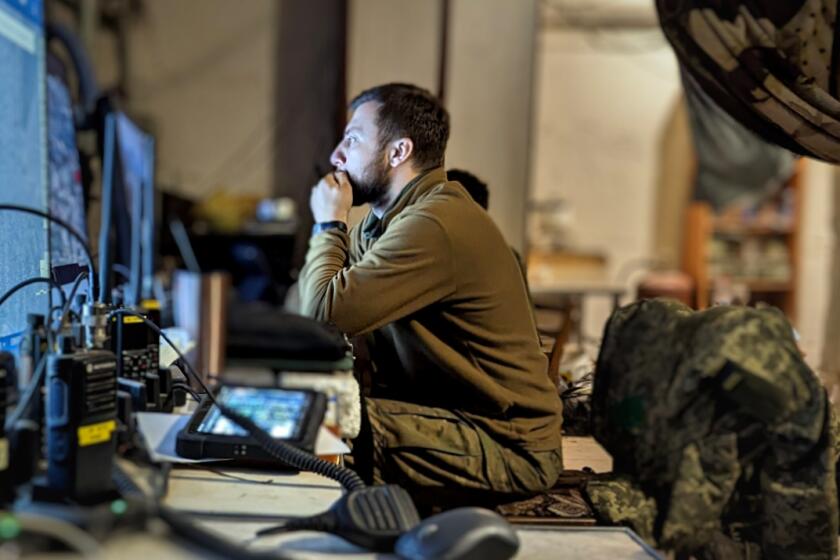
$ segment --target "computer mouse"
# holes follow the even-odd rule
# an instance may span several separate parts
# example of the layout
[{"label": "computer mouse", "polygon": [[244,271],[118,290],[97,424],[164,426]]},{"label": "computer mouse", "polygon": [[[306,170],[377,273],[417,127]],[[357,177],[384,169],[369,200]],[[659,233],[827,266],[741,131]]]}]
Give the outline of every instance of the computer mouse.
[{"label": "computer mouse", "polygon": [[512,526],[501,516],[490,510],[474,507],[466,507],[452,510],[435,515],[424,520],[400,537],[395,546],[395,552],[401,557],[408,560],[507,560],[517,552],[520,543],[517,535]]}]

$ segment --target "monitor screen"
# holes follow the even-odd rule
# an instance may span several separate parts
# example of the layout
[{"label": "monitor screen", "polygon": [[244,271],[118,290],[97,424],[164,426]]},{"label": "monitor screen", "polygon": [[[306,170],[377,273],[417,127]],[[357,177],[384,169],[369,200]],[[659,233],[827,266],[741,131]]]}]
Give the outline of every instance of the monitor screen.
[{"label": "monitor screen", "polygon": [[[234,387],[224,386],[216,397],[219,402],[251,420],[276,439],[292,439],[298,437],[302,428],[301,424],[311,404],[311,395],[303,391],[250,387]],[[218,407],[213,404],[196,431],[200,433],[220,435],[245,436],[246,432],[222,414]]]},{"label": "monitor screen", "polygon": [[[0,112],[0,203],[23,205],[43,211],[48,210],[47,185],[46,118],[43,22],[43,5],[41,0],[0,0]],[[0,291],[4,292],[26,278],[49,276],[48,243],[48,227],[44,220],[33,216],[3,211],[0,220]],[[28,312],[47,314],[49,307],[49,290],[44,284],[35,284],[21,290],[0,308],[0,349],[15,351],[19,345]]]},{"label": "monitor screen", "polygon": [[[72,102],[61,62],[48,54],[46,83],[47,94],[49,179],[49,205],[51,214],[66,221],[87,239],[87,224],[85,210],[85,203],[77,145]],[[63,285],[71,284],[80,273],[86,269],[87,263],[83,247],[63,228],[51,226],[50,243],[51,266],[53,278]]]},{"label": "monitor screen", "polygon": [[151,137],[143,131],[123,113],[117,113],[116,120],[117,142],[124,190],[128,205],[128,209],[132,216],[142,216],[142,209],[135,209],[133,205],[134,197],[141,195],[146,187],[151,181],[149,176],[151,172],[149,157],[149,149]]},{"label": "monitor screen", "polygon": [[[114,255],[114,263],[130,274],[136,274],[138,279],[144,274],[142,261],[143,253],[154,250],[144,237],[154,233],[150,227],[144,227],[147,218],[153,218],[154,161],[153,163],[154,142],[151,136],[143,131],[123,112],[114,113],[118,164],[115,168],[113,199],[113,222],[116,235],[116,245]],[[133,300],[136,294],[126,293],[126,303],[130,304],[139,303]]]}]

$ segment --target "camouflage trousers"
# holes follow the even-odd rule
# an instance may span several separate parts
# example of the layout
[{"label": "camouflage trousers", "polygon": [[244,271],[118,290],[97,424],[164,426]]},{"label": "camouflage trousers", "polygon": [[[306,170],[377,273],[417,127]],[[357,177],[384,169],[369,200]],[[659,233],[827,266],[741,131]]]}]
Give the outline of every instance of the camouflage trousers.
[{"label": "camouflage trousers", "polygon": [[562,451],[530,452],[503,445],[465,418],[450,410],[423,406],[395,400],[365,398],[361,434],[353,444],[352,467],[369,483],[393,483],[401,485],[412,495],[422,513],[468,505],[491,506],[529,496],[551,488],[562,470]]}]

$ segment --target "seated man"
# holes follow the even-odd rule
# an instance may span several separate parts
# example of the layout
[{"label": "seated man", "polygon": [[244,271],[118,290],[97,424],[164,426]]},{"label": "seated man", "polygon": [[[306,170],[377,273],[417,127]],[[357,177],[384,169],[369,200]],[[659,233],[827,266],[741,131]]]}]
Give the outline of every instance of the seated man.
[{"label": "seated man", "polygon": [[[457,182],[470,194],[471,198],[485,210],[489,210],[489,191],[486,183],[473,174],[465,170],[459,169],[450,169],[446,171],[448,181]],[[520,253],[515,248],[511,247],[517,260],[522,275],[526,285],[526,289],[528,288],[526,264]],[[529,291],[529,302],[533,310],[533,303],[531,300]]]},{"label": "seated man", "polygon": [[[447,181],[443,166],[450,117],[437,99],[426,91],[411,85],[387,84],[363,92],[350,103],[351,117],[342,139],[330,157],[336,171],[325,176],[312,190],[310,204],[316,224],[299,282],[302,313],[333,323],[352,337],[367,334],[377,392],[365,400],[366,416],[362,434],[354,443],[354,466],[367,481],[399,483],[412,493],[421,507],[453,507],[465,504],[490,504],[551,488],[561,470],[561,402],[546,373],[546,360],[540,349],[523,279],[513,254],[495,224],[458,183]],[[369,203],[372,208],[361,224],[348,233],[346,224],[351,205]]]}]

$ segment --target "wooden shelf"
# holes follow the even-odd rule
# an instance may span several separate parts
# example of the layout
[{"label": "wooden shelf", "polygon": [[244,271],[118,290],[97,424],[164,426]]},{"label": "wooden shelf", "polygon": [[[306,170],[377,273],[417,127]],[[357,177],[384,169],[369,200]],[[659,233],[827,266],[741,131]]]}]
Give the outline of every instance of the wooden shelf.
[{"label": "wooden shelf", "polygon": [[785,292],[792,291],[795,287],[793,283],[789,281],[778,281],[763,279],[736,279],[732,282],[743,283],[747,285],[751,292]]},{"label": "wooden shelf", "polygon": [[796,233],[795,229],[791,227],[783,228],[755,227],[750,226],[737,228],[716,226],[713,231],[715,235],[730,237],[754,237],[777,236],[783,236],[792,235]]},{"label": "wooden shelf", "polygon": [[[790,189],[792,212],[790,225],[780,223],[778,227],[757,225],[751,221],[739,224],[729,215],[725,221],[718,218],[708,204],[696,202],[690,204],[685,214],[682,263],[682,270],[691,276],[695,285],[695,307],[702,310],[710,305],[717,282],[724,280],[730,284],[746,284],[752,302],[765,301],[782,309],[791,321],[795,321],[798,271],[799,263],[799,236],[802,193],[802,177],[807,160],[799,159],[796,164],[793,175],[785,187]],[[789,281],[760,278],[717,277],[710,270],[710,243],[714,238],[726,243],[736,255],[740,252],[741,243],[784,243],[787,249],[790,277]]]},{"label": "wooden shelf", "polygon": [[[792,290],[795,285],[789,281],[781,281],[765,279],[757,279],[730,277],[729,281],[734,284],[743,284],[747,286],[752,293],[762,293],[785,292]],[[708,289],[713,289],[713,286],[709,286]]]}]

